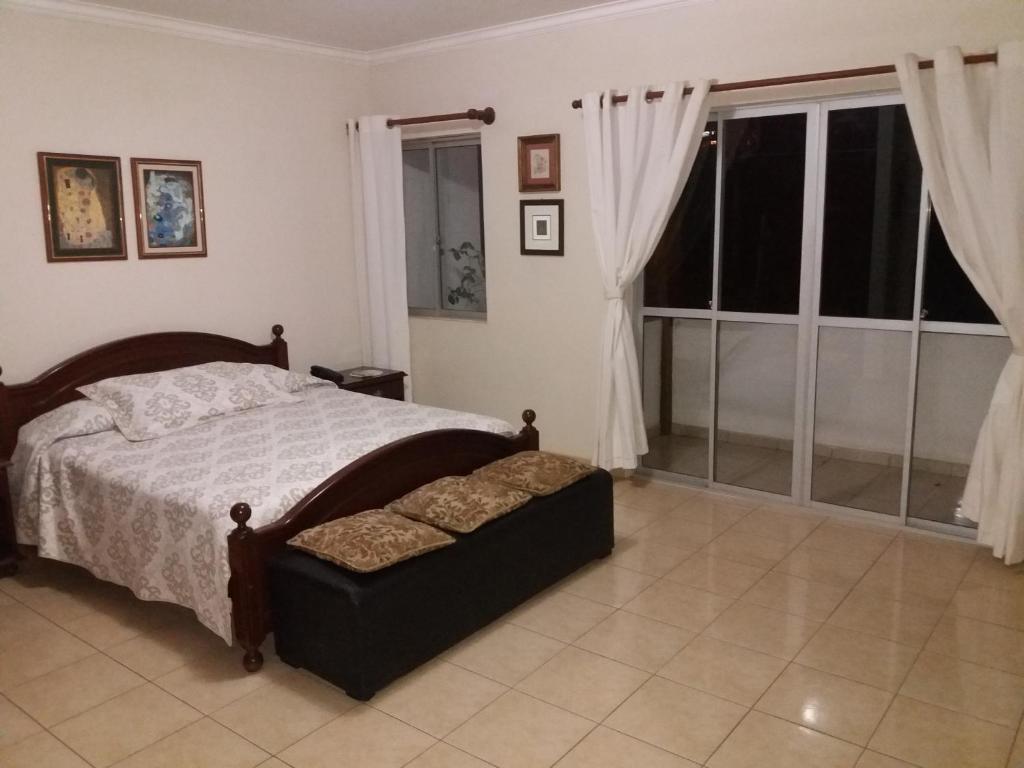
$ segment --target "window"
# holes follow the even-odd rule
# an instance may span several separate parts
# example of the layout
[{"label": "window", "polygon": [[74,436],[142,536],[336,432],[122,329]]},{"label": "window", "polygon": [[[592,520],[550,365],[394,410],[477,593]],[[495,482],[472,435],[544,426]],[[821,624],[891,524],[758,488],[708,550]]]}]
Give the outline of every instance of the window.
[{"label": "window", "polygon": [[477,137],[406,142],[403,146],[403,159],[408,305],[412,314],[482,317],[486,312],[486,277],[483,235],[481,165],[480,143]]}]

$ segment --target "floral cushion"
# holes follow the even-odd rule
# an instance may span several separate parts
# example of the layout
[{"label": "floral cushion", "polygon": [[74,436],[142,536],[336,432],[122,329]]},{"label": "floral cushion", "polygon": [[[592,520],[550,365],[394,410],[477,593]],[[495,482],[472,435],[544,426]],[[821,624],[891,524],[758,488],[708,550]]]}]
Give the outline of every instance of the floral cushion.
[{"label": "floral cushion", "polygon": [[317,379],[269,365],[240,363],[213,362],[199,365],[151,373],[115,377],[81,387],[78,391],[94,402],[108,410],[121,433],[130,441],[144,441],[180,431],[217,417],[267,405],[299,402],[304,399],[293,394],[312,384],[330,384]]},{"label": "floral cushion", "polygon": [[455,541],[451,536],[430,526],[406,518],[393,512],[376,509],[341,518],[301,532],[287,542],[292,546],[350,570],[362,573],[372,572],[451,544]]},{"label": "floral cushion", "polygon": [[597,470],[592,465],[569,457],[540,451],[524,451],[491,463],[475,471],[472,476],[508,486],[536,496],[543,496],[553,494]]},{"label": "floral cushion", "polygon": [[451,476],[442,478],[426,485],[389,504],[386,509],[410,518],[450,531],[461,533],[470,533],[486,523],[519,508],[532,498],[529,494],[504,485],[479,478]]}]

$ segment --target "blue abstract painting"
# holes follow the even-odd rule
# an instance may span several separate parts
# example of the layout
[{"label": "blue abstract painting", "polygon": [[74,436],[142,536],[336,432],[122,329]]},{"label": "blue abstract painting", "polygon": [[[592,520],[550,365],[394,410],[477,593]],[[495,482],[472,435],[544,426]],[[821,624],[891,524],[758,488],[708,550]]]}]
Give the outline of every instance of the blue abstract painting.
[{"label": "blue abstract painting", "polygon": [[189,171],[148,170],[144,171],[144,192],[146,219],[146,237],[149,248],[171,248],[198,246],[196,220],[196,200],[193,174]]}]

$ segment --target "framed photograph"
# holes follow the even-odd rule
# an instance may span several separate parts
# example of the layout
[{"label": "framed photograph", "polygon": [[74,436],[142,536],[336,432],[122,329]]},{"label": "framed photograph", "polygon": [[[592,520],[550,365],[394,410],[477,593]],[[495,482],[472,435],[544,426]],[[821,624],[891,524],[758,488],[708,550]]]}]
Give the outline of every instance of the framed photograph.
[{"label": "framed photograph", "polygon": [[542,192],[560,191],[560,164],[559,133],[518,137],[519,178],[520,192]]},{"label": "framed photograph", "polygon": [[537,255],[560,256],[564,255],[563,199],[520,200],[520,251],[522,255]]},{"label": "framed photograph", "polygon": [[125,236],[120,160],[115,157],[39,152],[38,157],[43,218],[48,262],[59,262],[127,259]]},{"label": "framed photograph", "polygon": [[200,161],[187,161],[131,158],[139,259],[190,257],[203,257],[207,256],[201,165]]}]

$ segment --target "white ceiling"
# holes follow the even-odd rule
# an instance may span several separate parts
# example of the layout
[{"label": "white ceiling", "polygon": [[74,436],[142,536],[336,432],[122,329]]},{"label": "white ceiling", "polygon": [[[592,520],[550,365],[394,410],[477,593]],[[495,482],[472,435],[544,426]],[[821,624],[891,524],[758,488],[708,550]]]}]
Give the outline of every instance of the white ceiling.
[{"label": "white ceiling", "polygon": [[84,0],[87,4],[152,14],[165,17],[356,51],[367,52],[594,6],[607,4],[601,0]]}]

